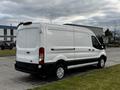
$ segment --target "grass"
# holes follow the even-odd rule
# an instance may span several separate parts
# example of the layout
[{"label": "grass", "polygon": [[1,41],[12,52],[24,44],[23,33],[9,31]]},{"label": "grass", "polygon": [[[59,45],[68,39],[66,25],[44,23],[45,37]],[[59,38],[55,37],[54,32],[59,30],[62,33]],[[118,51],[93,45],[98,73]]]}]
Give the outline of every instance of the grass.
[{"label": "grass", "polygon": [[0,57],[7,56],[14,56],[16,54],[16,50],[15,49],[11,50],[6,50],[8,49],[4,50],[0,50]]},{"label": "grass", "polygon": [[81,75],[81,74],[66,78],[63,80],[58,81],[50,83],[40,86],[37,87],[33,89],[28,89],[31,90],[120,90],[120,65],[117,65],[115,66],[103,69],[101,69],[93,70],[84,75]]}]

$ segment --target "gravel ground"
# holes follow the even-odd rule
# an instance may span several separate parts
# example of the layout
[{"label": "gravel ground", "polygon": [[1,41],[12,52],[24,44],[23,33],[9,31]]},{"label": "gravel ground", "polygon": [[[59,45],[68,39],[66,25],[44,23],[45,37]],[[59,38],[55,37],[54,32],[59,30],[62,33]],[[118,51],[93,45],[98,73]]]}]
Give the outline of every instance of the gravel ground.
[{"label": "gravel ground", "polygon": [[[26,73],[19,72],[14,69],[15,57],[13,56],[9,57],[0,57],[0,90],[25,90],[29,88],[31,88],[37,85],[41,85],[49,82],[50,81],[46,80],[36,77],[36,78],[29,75],[30,74],[24,74]],[[117,64],[120,64],[120,48],[110,48],[106,50],[107,52],[108,61],[107,61],[106,65],[107,67],[110,66]],[[85,69],[84,73],[86,71]]]}]

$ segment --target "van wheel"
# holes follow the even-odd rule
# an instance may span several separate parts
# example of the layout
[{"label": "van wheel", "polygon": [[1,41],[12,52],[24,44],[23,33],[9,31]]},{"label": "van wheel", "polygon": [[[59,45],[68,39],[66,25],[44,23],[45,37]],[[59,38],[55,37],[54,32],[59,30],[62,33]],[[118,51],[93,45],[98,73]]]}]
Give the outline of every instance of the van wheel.
[{"label": "van wheel", "polygon": [[58,65],[56,68],[55,73],[56,79],[60,80],[61,79],[65,76],[65,69],[63,65]]},{"label": "van wheel", "polygon": [[104,68],[105,66],[105,60],[102,56],[98,62],[98,65],[96,65],[100,68]]}]

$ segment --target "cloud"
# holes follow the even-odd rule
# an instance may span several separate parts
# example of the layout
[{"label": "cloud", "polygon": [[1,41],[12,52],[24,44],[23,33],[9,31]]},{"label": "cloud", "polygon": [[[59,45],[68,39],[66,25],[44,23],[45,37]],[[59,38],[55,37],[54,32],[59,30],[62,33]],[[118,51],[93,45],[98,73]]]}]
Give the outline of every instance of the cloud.
[{"label": "cloud", "polygon": [[118,22],[120,21],[119,16],[120,18],[120,0],[99,0],[101,1],[95,0],[1,0],[0,7],[0,17],[1,23],[6,24],[7,24],[11,23],[16,24],[22,21],[36,21],[40,22],[41,21],[57,23],[63,24],[64,23],[73,23],[89,25],[103,26],[113,25],[115,21]]}]

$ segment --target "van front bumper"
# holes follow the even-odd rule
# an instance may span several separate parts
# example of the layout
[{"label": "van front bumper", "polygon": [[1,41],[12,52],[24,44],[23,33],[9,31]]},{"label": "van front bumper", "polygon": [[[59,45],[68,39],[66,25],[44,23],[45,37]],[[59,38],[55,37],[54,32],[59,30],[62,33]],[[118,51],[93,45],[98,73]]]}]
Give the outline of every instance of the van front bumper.
[{"label": "van front bumper", "polygon": [[[42,65],[38,64],[25,63],[23,62],[16,61],[15,65],[15,69],[18,71],[21,71],[26,73],[37,74],[42,75],[47,74],[52,71],[50,70],[53,70],[54,66],[54,64],[50,63]],[[52,69],[52,67],[53,67],[53,68]]]}]

